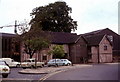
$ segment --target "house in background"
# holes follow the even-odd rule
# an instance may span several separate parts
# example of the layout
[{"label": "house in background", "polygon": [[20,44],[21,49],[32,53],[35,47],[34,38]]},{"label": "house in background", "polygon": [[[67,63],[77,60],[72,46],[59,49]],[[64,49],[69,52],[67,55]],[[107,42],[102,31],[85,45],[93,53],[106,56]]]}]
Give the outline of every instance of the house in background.
[{"label": "house in background", "polygon": [[81,34],[85,37],[91,37],[95,35],[98,35],[99,38],[99,35],[106,35],[109,40],[112,44],[113,47],[112,50],[113,59],[116,61],[118,61],[120,57],[120,35],[119,35],[113,31],[108,28],[104,28],[106,29],[103,29],[91,32],[83,34]]},{"label": "house in background", "polygon": [[99,63],[108,62],[112,62],[112,44],[110,40],[108,39],[107,35],[101,34],[103,35],[99,34],[101,35],[95,35],[87,36],[85,37],[88,42],[88,54],[89,62]]},{"label": "house in background", "polygon": [[[37,59],[39,61],[47,62],[49,60],[53,58],[53,56],[52,55],[48,55],[49,50],[52,49],[53,46],[58,45],[63,45],[65,53],[65,57],[63,58],[66,58],[70,60],[74,63],[84,63],[84,59],[89,58],[89,61],[94,62],[112,62],[112,58],[114,57],[119,58],[120,56],[120,36],[118,34],[107,28],[105,29],[99,30],[83,34],[78,35],[74,33],[55,32],[48,32],[48,35],[51,35],[51,40],[50,38],[51,43],[50,47],[39,52],[35,53],[33,57]],[[8,57],[12,58],[17,61],[23,61],[30,57],[29,56],[29,55],[24,52],[24,47],[22,45],[14,43],[11,42],[12,38],[16,35],[12,34],[9,34],[3,33],[1,34],[2,38],[2,57]]]},{"label": "house in background", "polygon": [[[44,59],[44,62],[48,61],[48,60],[53,58],[51,54],[51,56],[46,53],[54,46],[57,45],[62,45],[64,46],[65,54],[65,58],[69,59],[70,60],[74,63],[84,63],[85,59],[87,60],[89,58],[91,61],[92,62],[96,63],[101,62],[112,62],[112,56],[113,58],[112,51],[112,47],[113,49],[112,45],[113,41],[112,39],[107,36],[109,35],[98,33],[100,34],[91,34],[93,33],[89,34],[89,32],[87,36],[87,34],[76,35],[78,34],[72,33],[56,32],[50,32],[47,34],[51,35],[51,46],[46,50],[42,50],[40,54],[36,53],[36,56],[34,57],[38,58],[39,61],[43,61]],[[24,57],[26,56],[21,56]]]},{"label": "house in background", "polygon": [[85,60],[84,59],[88,57],[87,51],[88,53],[87,47],[87,43],[86,39],[82,36],[79,35],[78,37],[73,43],[69,44],[69,53],[70,51],[69,55],[70,53],[69,57],[70,56],[69,60],[70,60],[74,63],[85,63]]},{"label": "house in background", "polygon": [[65,55],[65,57],[70,60],[74,63],[80,63],[84,61],[81,59],[87,57],[87,42],[84,38],[83,36],[78,35],[74,33],[70,33],[58,32],[51,32],[52,36],[51,34],[52,37],[53,35],[52,44],[57,45],[63,45],[64,47],[66,57]]},{"label": "house in background", "polygon": [[[47,62],[49,60],[53,58],[53,55],[48,55],[49,50],[52,49],[53,46],[58,45],[63,45],[65,53],[65,57],[63,58],[66,58],[70,60],[74,63],[78,63],[82,62],[81,59],[81,58],[86,57],[87,57],[87,43],[85,39],[81,36],[79,36],[76,34],[72,33],[56,32],[48,32],[48,33],[51,37],[51,44],[49,48],[50,49],[44,49],[39,52],[40,53],[35,53],[33,57],[34,57],[39,61]],[[25,54],[27,53],[22,53],[24,52],[24,48],[20,48],[22,49],[21,54],[21,61],[23,61],[27,59],[28,57],[29,59],[29,55]]]}]

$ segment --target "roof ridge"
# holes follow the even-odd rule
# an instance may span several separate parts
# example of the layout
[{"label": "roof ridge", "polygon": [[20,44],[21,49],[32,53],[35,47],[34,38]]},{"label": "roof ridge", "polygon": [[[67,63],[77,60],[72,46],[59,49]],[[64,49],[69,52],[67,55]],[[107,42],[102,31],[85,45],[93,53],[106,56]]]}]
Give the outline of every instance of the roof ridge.
[{"label": "roof ridge", "polygon": [[82,34],[83,35],[87,35],[85,36],[89,35],[87,36],[92,35],[93,35],[100,32],[104,30],[108,29],[110,28],[103,28],[105,29],[101,29],[89,32]]}]

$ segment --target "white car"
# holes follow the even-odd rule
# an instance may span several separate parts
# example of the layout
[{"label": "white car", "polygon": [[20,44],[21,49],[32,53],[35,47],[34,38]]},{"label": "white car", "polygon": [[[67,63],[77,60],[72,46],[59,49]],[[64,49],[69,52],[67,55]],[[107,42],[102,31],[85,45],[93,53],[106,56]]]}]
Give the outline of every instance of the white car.
[{"label": "white car", "polygon": [[33,57],[32,59],[28,59],[23,62],[21,62],[21,66],[23,69],[28,68],[32,68],[30,67],[35,68],[35,63],[37,67],[43,67],[44,66],[44,62],[35,62],[35,59]]},{"label": "white car", "polygon": [[62,66],[66,65],[67,65],[67,66],[72,64],[71,61],[70,61],[67,59],[53,59],[49,60],[48,64],[47,62],[48,67],[51,66],[57,66],[64,65]]},{"label": "white car", "polygon": [[5,61],[8,65],[10,67],[20,67],[20,62],[17,62],[10,58],[0,58],[0,60]]},{"label": "white car", "polygon": [[4,61],[0,61],[0,74],[1,74],[3,78],[7,78],[9,73],[10,73],[10,69],[6,64]]}]

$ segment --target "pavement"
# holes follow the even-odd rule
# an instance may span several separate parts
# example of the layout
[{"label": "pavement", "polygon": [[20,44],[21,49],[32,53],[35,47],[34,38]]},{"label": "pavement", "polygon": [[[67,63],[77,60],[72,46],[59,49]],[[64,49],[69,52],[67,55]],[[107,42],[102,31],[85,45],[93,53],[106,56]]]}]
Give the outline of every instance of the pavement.
[{"label": "pavement", "polygon": [[34,69],[23,69],[19,71],[19,73],[24,74],[47,74],[60,71],[65,71],[71,69],[80,68],[94,66],[91,64],[92,65],[86,64],[73,64],[75,65],[70,66],[72,65],[68,66],[64,66],[52,67],[46,67]]}]

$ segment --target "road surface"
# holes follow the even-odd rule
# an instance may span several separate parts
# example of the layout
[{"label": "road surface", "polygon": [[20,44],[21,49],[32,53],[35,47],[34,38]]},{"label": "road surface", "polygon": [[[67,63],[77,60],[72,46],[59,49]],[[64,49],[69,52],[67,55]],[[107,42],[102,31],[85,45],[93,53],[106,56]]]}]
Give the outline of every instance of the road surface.
[{"label": "road surface", "polygon": [[17,73],[21,70],[23,69],[21,68],[11,68],[11,72],[8,76],[7,78],[3,78],[2,80],[15,80],[13,81],[22,80],[26,80],[24,81],[28,80],[29,82],[34,80],[38,80],[45,74],[23,74]]},{"label": "road surface", "polygon": [[59,73],[49,77],[50,78],[46,78],[46,80],[118,80],[118,71],[119,67],[118,69],[118,64],[101,64],[97,65],[98,64],[94,65],[91,67],[82,68],[78,68],[73,70],[69,70],[64,72]]}]

